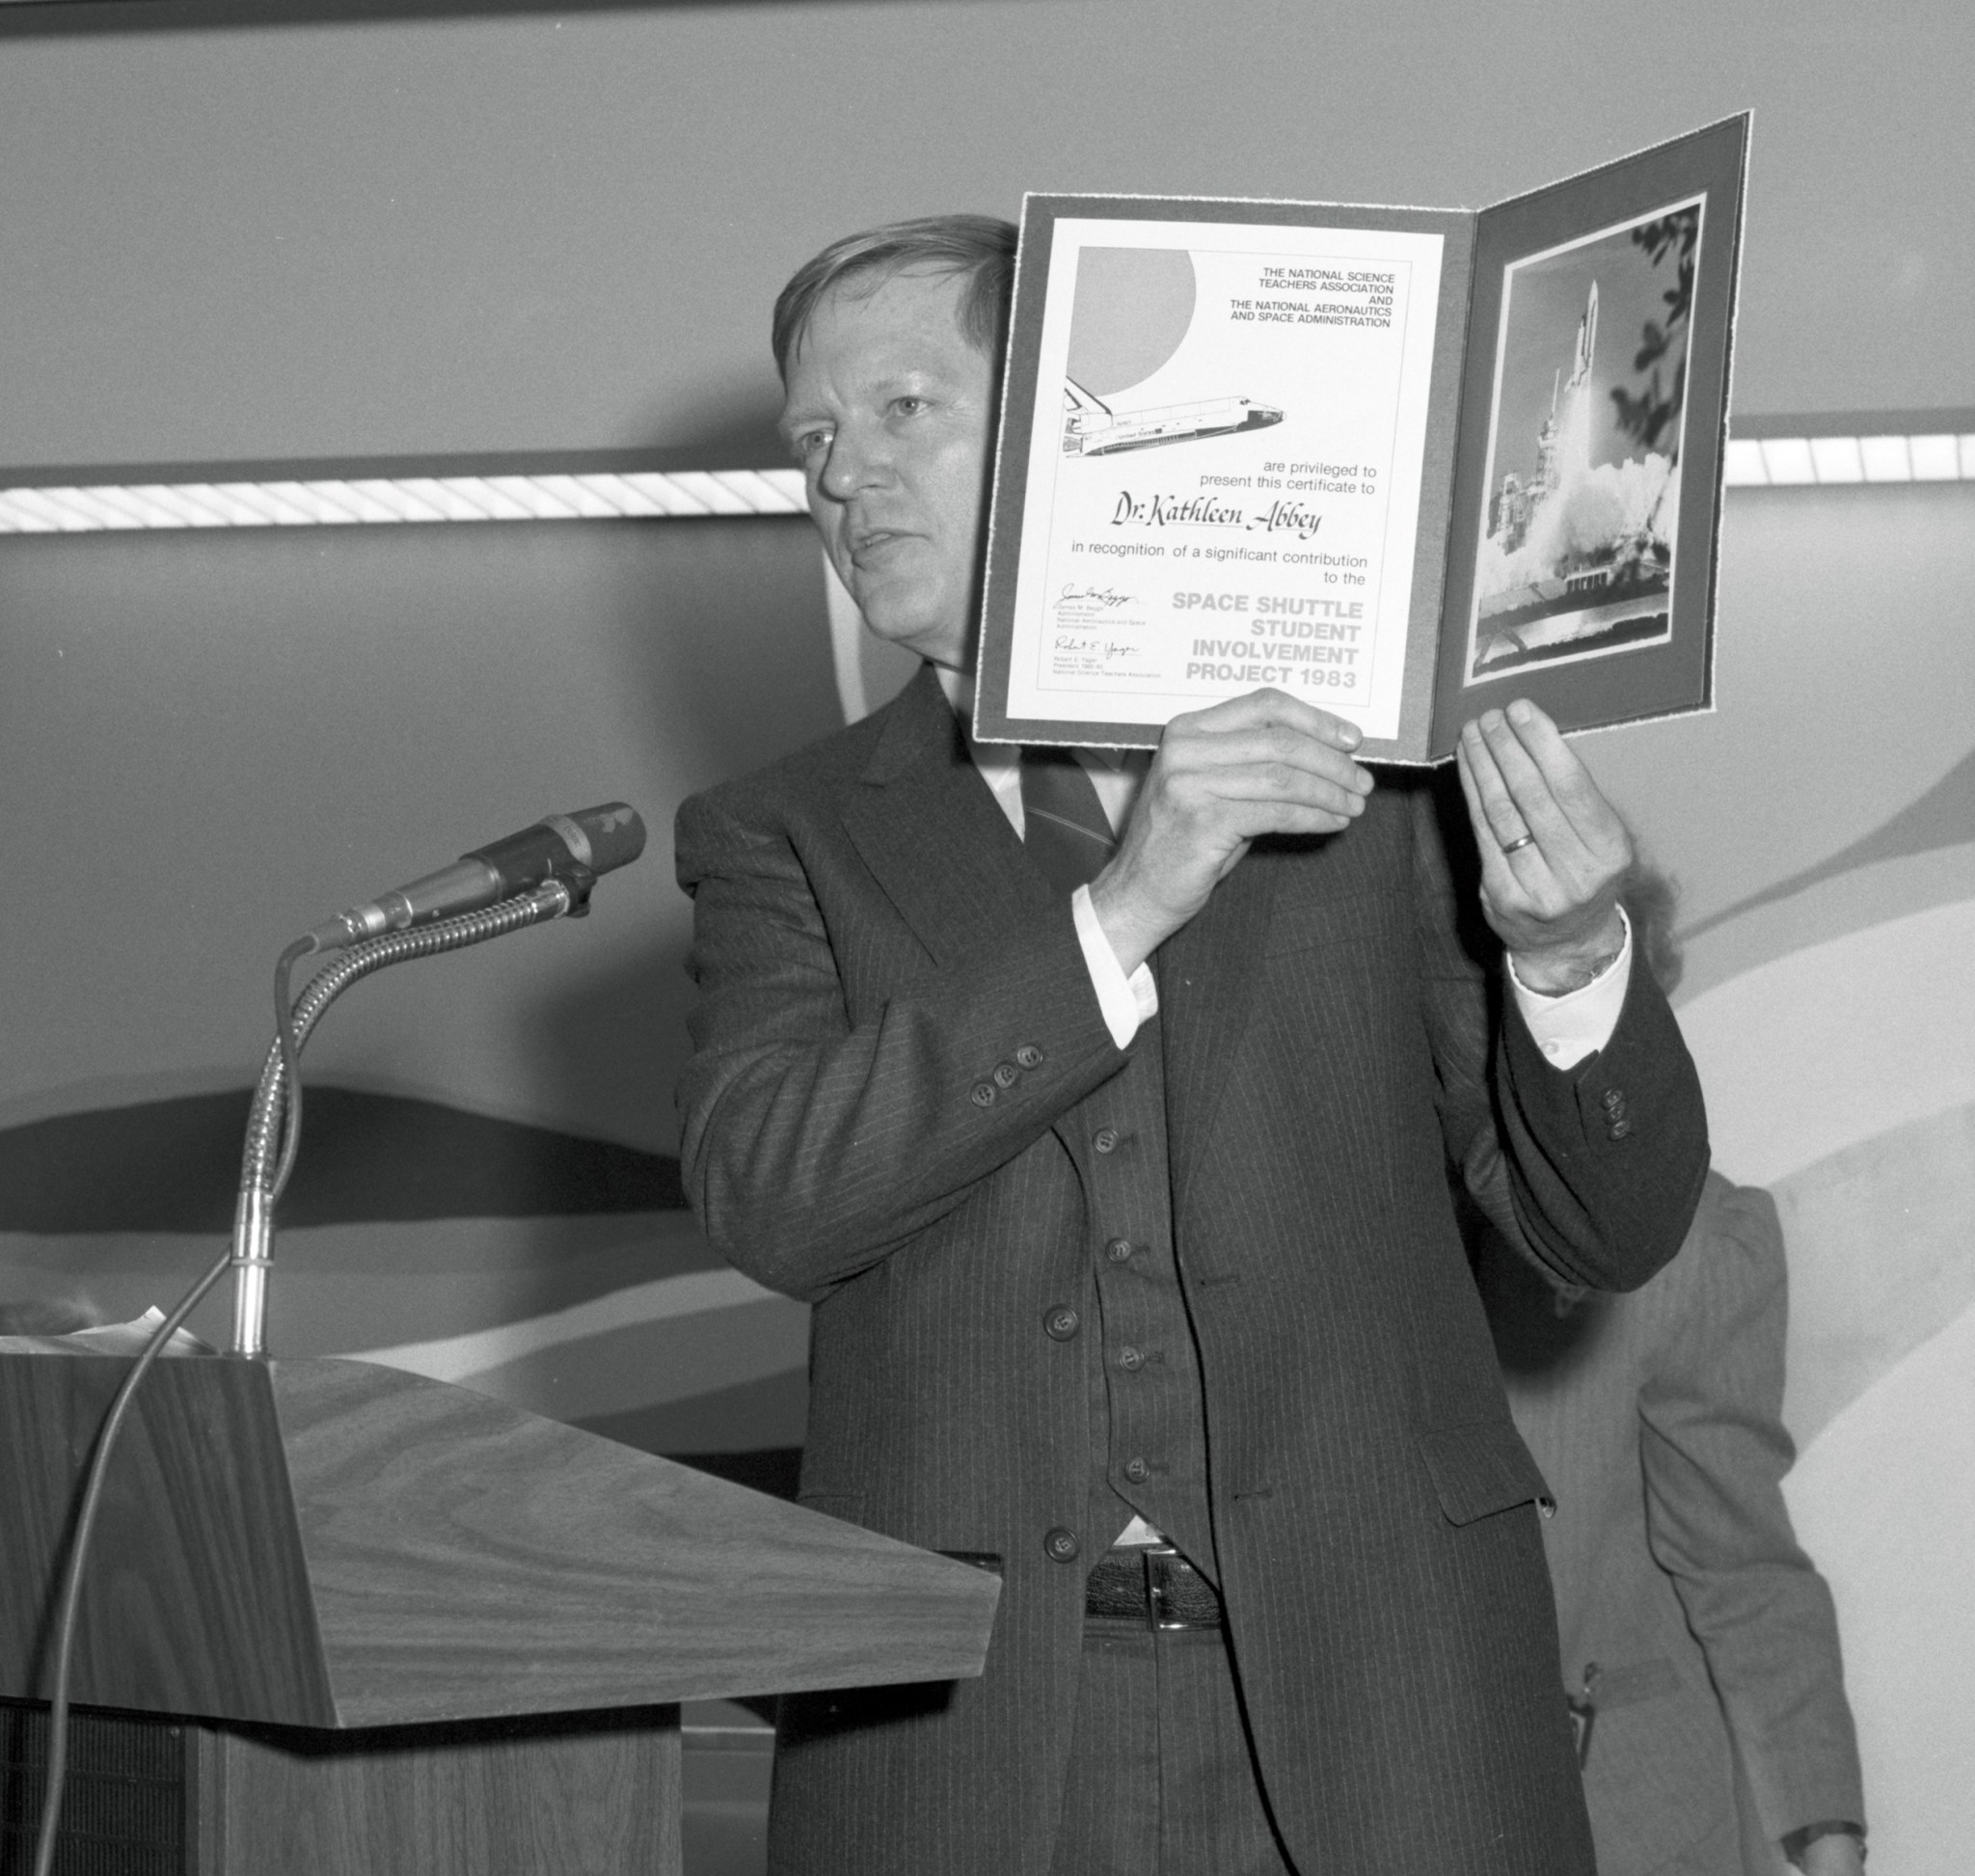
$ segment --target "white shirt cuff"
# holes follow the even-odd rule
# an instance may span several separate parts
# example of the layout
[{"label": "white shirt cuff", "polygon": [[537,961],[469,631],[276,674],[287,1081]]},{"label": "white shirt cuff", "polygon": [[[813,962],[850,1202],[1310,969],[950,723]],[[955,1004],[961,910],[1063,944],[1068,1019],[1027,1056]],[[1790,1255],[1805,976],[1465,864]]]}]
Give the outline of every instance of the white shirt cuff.
[{"label": "white shirt cuff", "polygon": [[1142,1024],[1158,1012],[1157,987],[1148,965],[1142,964],[1127,977],[1117,958],[1096,913],[1087,885],[1077,887],[1072,896],[1073,918],[1092,984],[1107,1027],[1118,1048],[1127,1048]]},{"label": "white shirt cuff", "polygon": [[1528,989],[1515,973],[1512,958],[1505,958],[1508,975],[1522,1017],[1550,1065],[1567,1071],[1604,1047],[1614,1030],[1625,1000],[1633,960],[1632,928],[1622,907],[1618,909],[1625,933],[1618,956],[1596,979],[1575,991],[1554,996]]}]

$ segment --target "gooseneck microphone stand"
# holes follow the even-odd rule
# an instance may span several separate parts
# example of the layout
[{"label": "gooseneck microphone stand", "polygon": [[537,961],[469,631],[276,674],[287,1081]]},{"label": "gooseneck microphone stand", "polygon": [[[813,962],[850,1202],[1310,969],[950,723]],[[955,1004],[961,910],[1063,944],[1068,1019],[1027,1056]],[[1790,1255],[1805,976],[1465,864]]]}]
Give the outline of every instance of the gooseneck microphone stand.
[{"label": "gooseneck microphone stand", "polygon": [[235,1280],[231,1357],[258,1360],[266,1357],[265,1318],[276,1203],[300,1146],[301,1091],[296,1066],[301,1047],[328,1007],[350,984],[388,965],[475,945],[528,926],[586,911],[596,875],[586,867],[568,863],[541,884],[491,906],[419,927],[393,931],[351,944],[312,978],[290,1007],[286,993],[288,971],[296,961],[320,947],[313,935],[288,947],[276,970],[277,1037],[268,1053],[250,1110],[230,1250],[205,1272],[161,1323],[117,1392],[92,1452],[58,1594],[42,1809],[33,1866],[34,1876],[51,1876],[67,1768],[69,1698],[73,1643],[83,1571],[110,1455],[137,1386],[170,1339],[214,1284],[230,1269]]},{"label": "gooseneck microphone stand", "polygon": [[275,1201],[294,1159],[299,1137],[300,1092],[294,1064],[307,1039],[331,1003],[356,981],[389,965],[472,946],[536,923],[586,911],[594,875],[571,867],[528,891],[486,908],[421,927],[389,933],[353,944],[313,977],[283,1020],[285,1031],[269,1049],[251,1108],[246,1131],[230,1264],[234,1279],[231,1356],[255,1359],[265,1357],[265,1319]]}]

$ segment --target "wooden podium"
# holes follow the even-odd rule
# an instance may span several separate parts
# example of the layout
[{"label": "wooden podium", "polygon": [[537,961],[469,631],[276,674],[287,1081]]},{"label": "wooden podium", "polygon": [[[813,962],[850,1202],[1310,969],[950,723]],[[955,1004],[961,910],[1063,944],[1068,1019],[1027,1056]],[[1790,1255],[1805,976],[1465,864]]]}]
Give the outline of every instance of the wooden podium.
[{"label": "wooden podium", "polygon": [[[368,1364],[330,1359],[255,1362],[202,1355],[159,1360],[140,1390],[111,1465],[81,1603],[72,1689],[78,1714],[59,1870],[230,1876],[671,1876],[679,1870],[679,1699],[968,1676],[980,1673],[1000,1585],[993,1576],[446,1384]],[[58,1343],[0,1338],[0,1732],[16,1750],[0,1771],[0,1872],[25,1871],[41,1726],[55,1574],[82,1467],[127,1358],[56,1351]]]}]

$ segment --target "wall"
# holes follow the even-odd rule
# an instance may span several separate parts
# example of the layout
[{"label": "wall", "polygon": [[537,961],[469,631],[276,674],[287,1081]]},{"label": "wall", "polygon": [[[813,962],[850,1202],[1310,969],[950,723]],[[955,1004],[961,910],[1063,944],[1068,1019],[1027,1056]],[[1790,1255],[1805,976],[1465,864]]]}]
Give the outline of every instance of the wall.
[{"label": "wall", "polygon": [[760,447],[771,394],[763,312],[786,274],[829,233],[899,215],[963,206],[1013,213],[1025,187],[1169,191],[1479,205],[1743,107],[1757,109],[1738,400],[1749,412],[1975,404],[1975,252],[1961,234],[1975,161],[1964,128],[1975,18],[1954,0],[1857,9],[1836,0],[1763,5],[1448,7],[1413,0],[1367,8],[1180,0],[933,0],[933,4],[753,5],[177,34],[18,37],[31,25],[92,8],[0,8],[0,213],[10,263],[0,278],[0,379],[8,388],[0,464],[68,464],[603,448]]},{"label": "wall", "polygon": [[1786,1488],[1801,1538],[1833,1583],[1874,1821],[1874,1862],[1944,1873],[1956,1868],[1975,1813],[1963,1772],[1975,1745],[1962,1688],[1975,1666],[1975,1631],[1959,1587],[1975,1541],[1968,1428],[1975,1424],[1975,744],[1965,700],[1975,693],[1975,488],[1745,493],[1731,499],[1724,549],[1718,713],[1584,740],[1585,753],[1687,887],[1689,976],[1676,1004],[1707,1090],[1717,1164],[1775,1193],[1789,1244],[1792,1291],[1786,1418],[1802,1455]]},{"label": "wall", "polygon": [[[468,1337],[444,1373],[519,1365],[503,1386],[515,1399],[679,1453],[799,1441],[801,1313],[721,1271],[679,1208],[670,1087],[684,1049],[688,907],[668,878],[671,808],[690,790],[807,740],[837,720],[815,548],[799,520],[41,537],[0,544],[0,843],[10,876],[38,883],[7,905],[0,1135],[0,1297],[71,1294],[120,1319],[171,1297],[212,1254],[235,1184],[245,1097],[269,1035],[268,980],[274,955],[294,932],[553,809],[622,797],[644,809],[653,836],[643,862],[602,883],[592,916],[361,984],[331,1015],[311,1052],[307,1147],[285,1211],[271,1342],[291,1354]],[[759,1412],[696,1400],[772,1375]],[[753,1299],[711,1332],[706,1308]],[[497,1328],[502,1348],[490,1356],[470,1336]],[[199,1323],[223,1338],[217,1301]]]},{"label": "wall", "polygon": [[[119,1319],[170,1296],[213,1252],[228,1216],[246,1080],[266,1041],[266,969],[288,933],[552,806],[626,796],[653,824],[648,858],[602,884],[593,917],[374,980],[331,1015],[311,1054],[308,1145],[280,1242],[271,1335],[282,1352],[372,1352],[616,1435],[768,1480],[802,1431],[803,1312],[720,1269],[679,1205],[668,1087],[684,1053],[686,907],[667,884],[670,810],[690,788],[788,748],[839,720],[819,556],[800,522],[743,521],[42,538],[0,543],[0,830],[10,873],[0,1126],[0,1298],[71,1296]],[[1686,893],[1690,969],[1680,1013],[1706,1077],[1718,1163],[1777,1192],[1794,1263],[1790,1422],[1803,1449],[1792,1505],[1840,1597],[1882,1858],[1919,1870],[1975,1823],[1960,1778],[1975,1642],[1959,1588],[1975,1523],[1960,1442],[1975,1420],[1975,749],[1963,700],[1975,692],[1975,487],[1737,492],[1726,514],[1718,713],[1585,738],[1585,753]]]}]

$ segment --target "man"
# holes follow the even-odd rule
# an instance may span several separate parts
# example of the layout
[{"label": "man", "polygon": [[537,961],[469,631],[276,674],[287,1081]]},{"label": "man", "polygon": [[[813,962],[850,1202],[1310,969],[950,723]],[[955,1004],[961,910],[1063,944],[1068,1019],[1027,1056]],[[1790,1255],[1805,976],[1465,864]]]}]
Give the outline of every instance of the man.
[{"label": "man", "polygon": [[1510,1423],[1441,1170],[1502,1144],[1514,1224],[1570,1282],[1637,1284],[1676,1248],[1706,1168],[1698,1088],[1663,1000],[1631,963],[1615,892],[1630,856],[1624,829],[1548,720],[1524,705],[1469,729],[1460,767],[1482,850],[1483,904],[1521,978],[1496,1029],[1490,975],[1464,951],[1433,792],[1413,777],[1371,784],[1351,725],[1269,691],[1175,720],[1150,767],[1034,763],[970,748],[957,716],[971,666],[990,433],[1014,231],[964,216],[852,236],[798,272],[775,313],[788,434],[830,557],[873,630],[929,661],[897,701],[863,723],[680,810],[678,872],[695,900],[693,1058],[681,1086],[686,1183],[711,1239],[744,1270],[814,1305],[805,1504],[999,1569],[1004,1597],[981,1680],[786,1701],[771,1827],[771,1866],[805,1876],[1087,1876],[1106,1871],[1583,1874],[1592,1869],[1534,1509],[1545,1488]]},{"label": "man", "polygon": [[[1687,1243],[1671,1264],[1632,1295],[1610,1298],[1553,1285],[1476,1218],[1476,1268],[1516,1421],[1558,1500],[1544,1533],[1601,1876],[1777,1876],[1787,1860],[1810,1876],[1858,1876],[1863,1866],[1862,1782],[1830,1591],[1797,1542],[1780,1486],[1794,1451],[1781,1420],[1789,1272],[1773,1199],[1711,1173]],[[1647,873],[1625,895],[1643,960],[1669,993],[1679,979],[1670,885]]]}]

